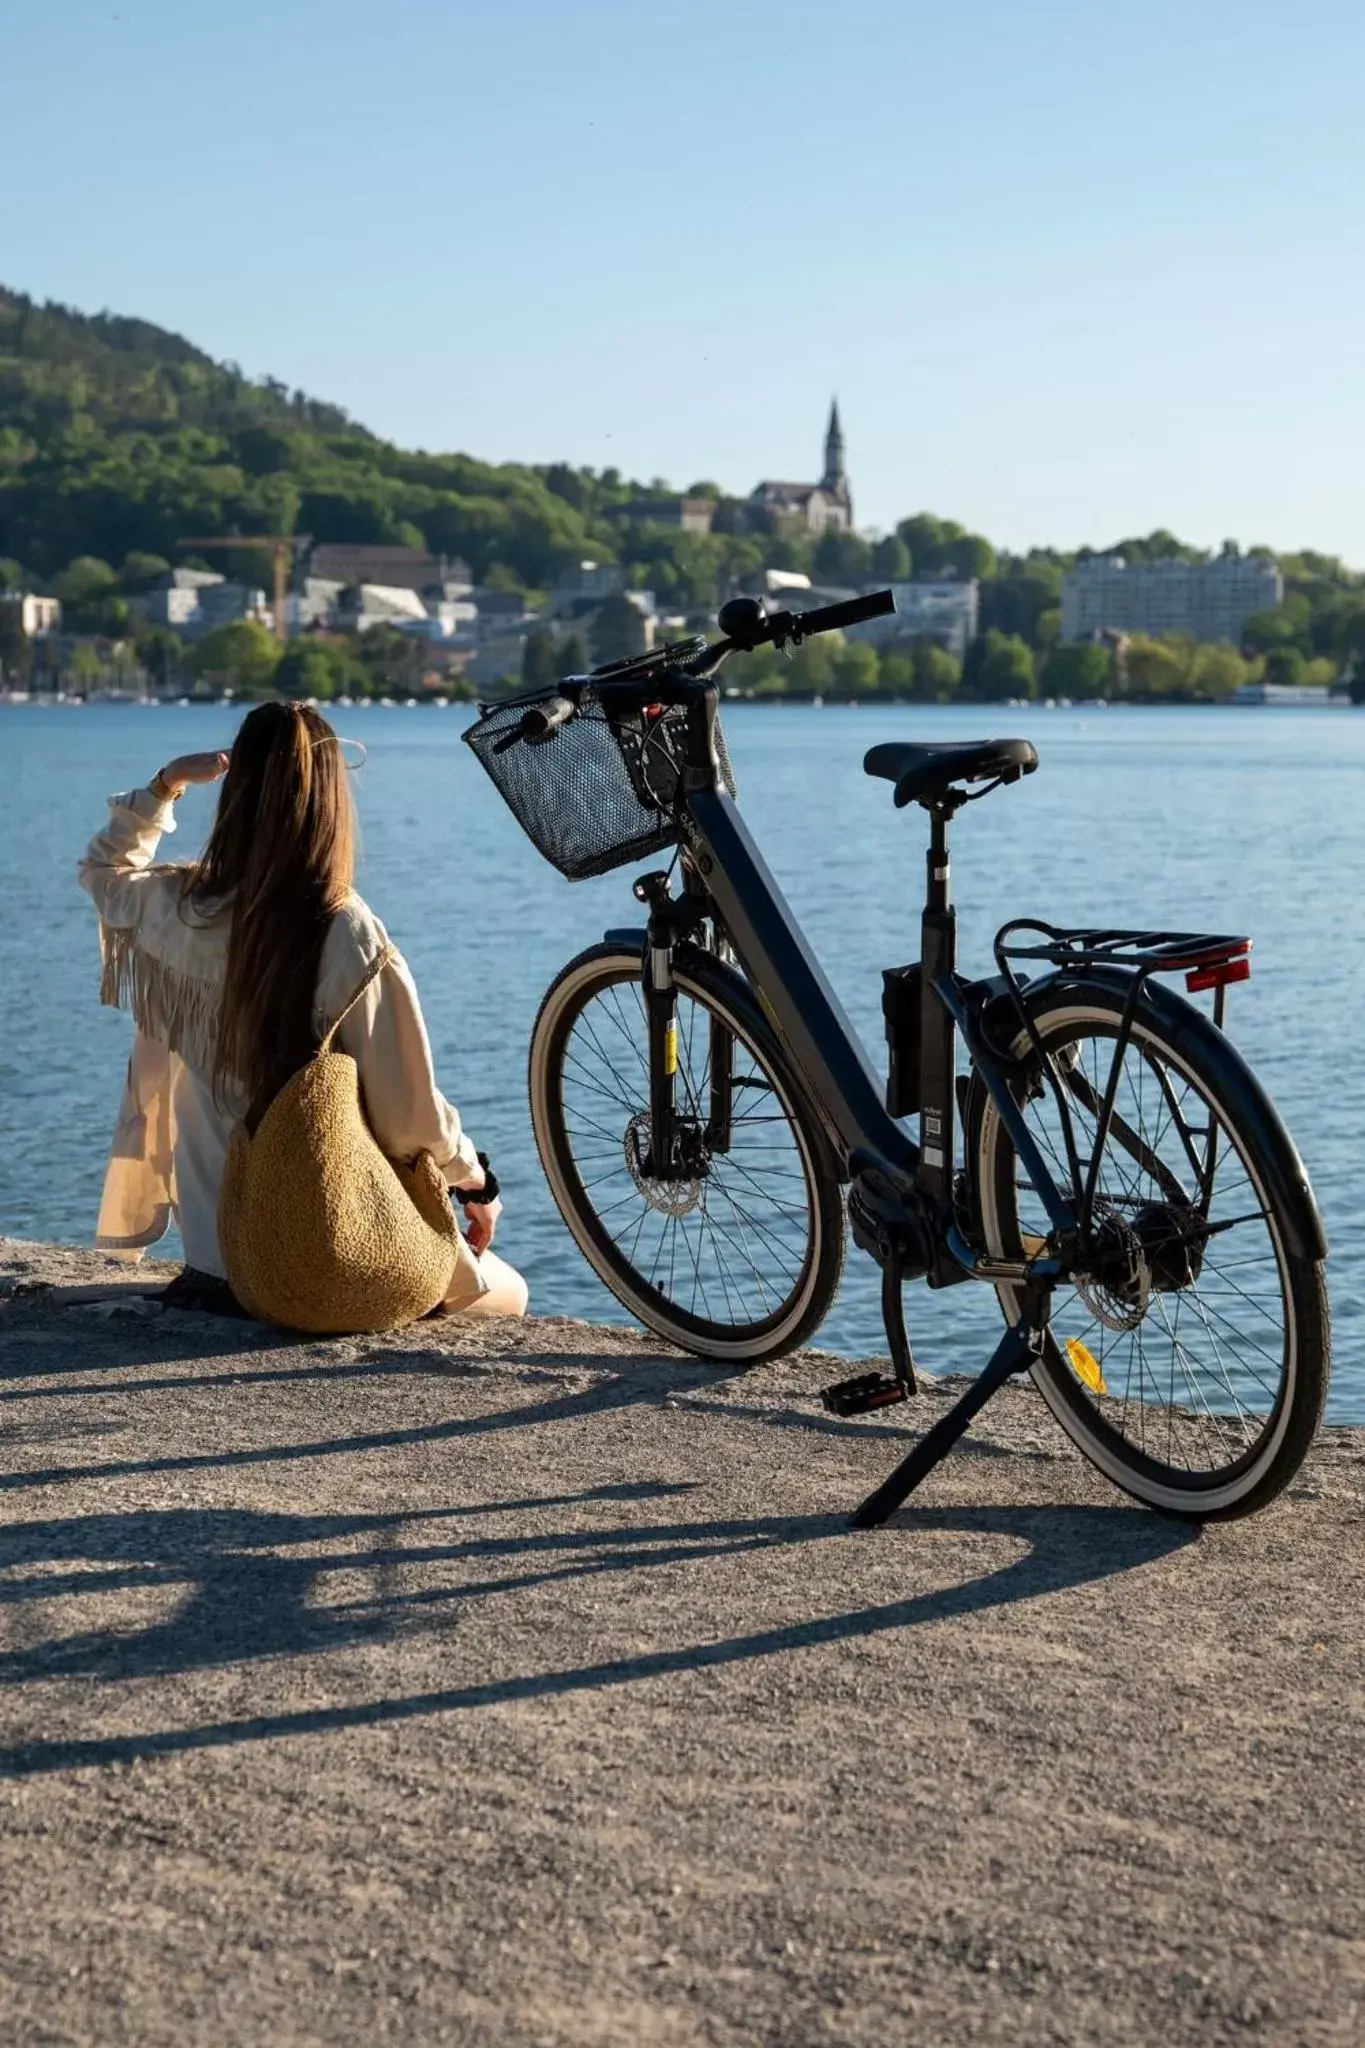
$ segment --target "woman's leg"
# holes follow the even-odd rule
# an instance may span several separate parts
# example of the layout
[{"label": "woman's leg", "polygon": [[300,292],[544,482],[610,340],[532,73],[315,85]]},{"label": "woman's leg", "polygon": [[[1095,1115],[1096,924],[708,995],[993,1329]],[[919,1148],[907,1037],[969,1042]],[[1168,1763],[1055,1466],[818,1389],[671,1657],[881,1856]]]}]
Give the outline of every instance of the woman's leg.
[{"label": "woman's leg", "polygon": [[466,1307],[454,1312],[473,1317],[522,1317],[527,1313],[528,1297],[527,1283],[517,1271],[490,1249],[479,1255],[479,1266],[489,1290]]}]

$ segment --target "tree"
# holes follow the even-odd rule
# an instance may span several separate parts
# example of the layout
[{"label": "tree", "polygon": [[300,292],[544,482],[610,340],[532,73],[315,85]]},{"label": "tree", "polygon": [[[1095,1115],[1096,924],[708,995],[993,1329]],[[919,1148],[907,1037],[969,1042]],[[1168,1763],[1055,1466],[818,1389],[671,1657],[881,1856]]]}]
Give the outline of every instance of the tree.
[{"label": "tree", "polygon": [[1200,695],[1215,698],[1230,697],[1249,679],[1248,664],[1231,644],[1201,644],[1196,648],[1190,665],[1189,680],[1192,688]]},{"label": "tree", "polygon": [[137,628],[134,637],[134,644],[137,657],[155,683],[163,690],[168,688],[183,660],[184,648],[177,634],[171,628],[158,625],[143,624]]},{"label": "tree", "polygon": [[945,523],[927,512],[900,521],[895,531],[910,555],[918,573],[932,576],[943,564],[945,546],[944,531]]},{"label": "tree", "polygon": [[1032,698],[1036,692],[1033,656],[1022,638],[992,629],[971,643],[963,669],[962,695],[984,701],[1000,701],[1015,697]]},{"label": "tree", "polygon": [[950,543],[950,561],[958,576],[964,579],[986,579],[994,573],[996,566],[996,553],[990,543],[981,536],[968,533],[957,537]]},{"label": "tree", "polygon": [[171,563],[161,555],[135,549],[125,556],[118,573],[118,579],[125,593],[145,590],[170,571]]},{"label": "tree", "polygon": [[1335,645],[1337,654],[1344,666],[1349,666],[1353,676],[1365,675],[1365,607],[1351,609],[1342,615],[1338,625]]},{"label": "tree", "polygon": [[880,664],[879,688],[882,694],[909,697],[915,693],[916,675],[913,657],[908,653],[892,648],[882,654]]},{"label": "tree", "polygon": [[934,702],[948,699],[956,693],[962,681],[962,666],[947,649],[927,637],[921,637],[915,644],[913,655],[914,695],[921,701]]},{"label": "tree", "polygon": [[833,662],[833,683],[839,695],[857,699],[877,692],[880,666],[875,649],[864,641],[848,642],[836,651]]},{"label": "tree", "polygon": [[53,589],[63,604],[63,624],[74,632],[113,637],[126,629],[129,617],[127,603],[118,592],[118,578],[107,562],[92,556],[79,556],[54,580]]},{"label": "tree", "polygon": [[1296,686],[1303,683],[1307,666],[1305,656],[1298,648],[1290,645],[1283,645],[1270,649],[1265,658],[1265,681],[1270,684],[1284,686]]},{"label": "tree", "polygon": [[1039,681],[1041,693],[1050,698],[1067,697],[1078,700],[1090,700],[1108,696],[1114,688],[1115,676],[1114,656],[1109,648],[1088,641],[1054,646],[1043,661]]},{"label": "tree", "polygon": [[521,684],[528,689],[551,689],[562,672],[559,668],[553,634],[546,628],[537,627],[528,634],[524,645],[521,664]]},{"label": "tree", "polygon": [[647,622],[641,612],[624,593],[616,593],[606,599],[593,618],[590,627],[594,658],[599,665],[644,652],[648,642]]},{"label": "tree", "polygon": [[262,696],[270,693],[280,656],[280,648],[273,635],[256,620],[239,620],[215,629],[200,642],[190,657],[191,672],[200,679],[219,681],[246,696]]},{"label": "tree", "polygon": [[830,528],[816,542],[813,559],[815,575],[818,580],[836,584],[853,584],[866,579],[872,572],[873,552],[871,544],[854,532]]},{"label": "tree", "polygon": [[909,548],[897,532],[884,537],[876,543],[873,552],[873,573],[889,582],[905,581],[911,576],[913,565]]},{"label": "tree", "polygon": [[1032,645],[1045,645],[1043,621],[1049,613],[1056,613],[1058,625],[1062,572],[1052,564],[1030,560],[1022,570],[992,576],[982,582],[980,593],[980,631],[993,629],[1019,635]]},{"label": "tree", "polygon": [[1307,598],[1291,592],[1278,607],[1253,614],[1249,617],[1243,630],[1242,645],[1249,652],[1268,652],[1277,647],[1295,647],[1306,656],[1310,650],[1312,608]]},{"label": "tree", "polygon": [[[330,640],[329,645],[334,661],[346,664],[344,672],[349,672],[357,689],[373,696],[407,696],[418,686],[425,659],[425,650],[422,642],[388,624],[380,624],[353,638]],[[338,681],[338,688],[349,691],[351,685]]]},{"label": "tree", "polygon": [[547,489],[577,510],[582,510],[587,501],[587,488],[583,473],[560,461],[548,466],[544,473],[544,479]]},{"label": "tree", "polygon": [[485,587],[491,591],[506,592],[510,593],[522,591],[525,587],[523,580],[514,568],[503,562],[494,562],[487,569],[482,579]]},{"label": "tree", "polygon": [[834,687],[836,647],[829,645],[832,636],[825,635],[803,642],[795,651],[787,668],[788,688],[793,692],[824,696],[829,694]]},{"label": "tree", "polygon": [[298,700],[311,698],[326,701],[338,694],[335,670],[330,649],[318,640],[299,640],[291,643],[281,656],[273,679],[276,690],[283,696]]},{"label": "tree", "polygon": [[554,663],[556,680],[566,676],[581,675],[588,671],[589,661],[586,647],[581,635],[573,632],[566,637],[557,650]]},{"label": "tree", "polygon": [[1166,640],[1135,634],[1130,637],[1125,657],[1129,691],[1137,697],[1160,697],[1183,693],[1189,685],[1191,662],[1188,650]]},{"label": "tree", "polygon": [[11,686],[25,681],[31,668],[33,654],[32,643],[23,630],[20,604],[16,602],[6,602],[0,597],[0,680]]},{"label": "tree", "polygon": [[71,676],[80,689],[89,690],[104,679],[105,664],[95,646],[89,641],[84,641],[75,648],[71,662]]}]

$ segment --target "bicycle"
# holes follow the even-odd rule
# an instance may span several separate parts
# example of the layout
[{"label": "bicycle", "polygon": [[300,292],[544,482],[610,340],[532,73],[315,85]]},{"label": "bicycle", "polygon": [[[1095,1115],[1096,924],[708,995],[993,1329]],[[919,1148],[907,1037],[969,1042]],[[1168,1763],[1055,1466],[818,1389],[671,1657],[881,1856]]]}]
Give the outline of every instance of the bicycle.
[{"label": "bicycle", "polygon": [[[1250,974],[1250,938],[1206,933],[1057,928],[1032,918],[1011,919],[995,936],[995,975],[970,982],[957,972],[948,829],[958,810],[1037,769],[1037,750],[1024,739],[876,745],[863,765],[930,820],[920,959],[882,976],[889,1070],[884,1088],[746,827],[736,801],[713,678],[726,655],[854,625],[895,609],[889,591],[799,614],[736,597],[720,610],[718,642],[695,638],[484,706],[464,737],[539,850],[572,880],[674,848],[673,863],[634,882],[647,924],[614,930],[563,968],[545,995],[532,1033],[528,1090],[539,1155],[562,1217],[593,1270],[641,1323],[682,1349],[738,1368],[758,1364],[804,1343],[826,1316],[842,1272],[846,1233],[879,1263],[891,1373],[863,1373],[823,1390],[826,1408],[847,1416],[908,1399],[918,1387],[901,1304],[904,1283],[992,1285],[1006,1331],[984,1371],[854,1515],[860,1527],[881,1522],[943,1456],[1001,1384],[1026,1370],[1072,1442],[1110,1479],[1152,1507],[1202,1519],[1246,1515],[1279,1494],[1302,1463],[1320,1420],[1330,1368],[1325,1235],[1306,1171],[1269,1098],[1223,1031],[1227,991]],[[1164,982],[1172,973],[1213,996],[1211,1016]]]}]

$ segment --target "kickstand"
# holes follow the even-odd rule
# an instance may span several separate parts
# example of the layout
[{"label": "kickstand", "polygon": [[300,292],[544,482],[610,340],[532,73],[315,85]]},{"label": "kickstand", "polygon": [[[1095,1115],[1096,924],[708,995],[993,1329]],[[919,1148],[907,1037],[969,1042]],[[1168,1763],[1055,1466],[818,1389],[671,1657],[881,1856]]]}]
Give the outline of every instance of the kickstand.
[{"label": "kickstand", "polygon": [[894,1512],[967,1430],[976,1414],[1010,1377],[1029,1368],[1043,1340],[1047,1322],[1034,1319],[1027,1308],[1019,1323],[1005,1333],[986,1367],[955,1404],[927,1432],[879,1488],[864,1501],[851,1517],[851,1526],[864,1529],[879,1526]]},{"label": "kickstand", "polygon": [[904,1320],[903,1291],[903,1261],[897,1246],[883,1267],[881,1299],[884,1326],[895,1379],[904,1389],[906,1396],[913,1397],[919,1392],[913,1357]]}]

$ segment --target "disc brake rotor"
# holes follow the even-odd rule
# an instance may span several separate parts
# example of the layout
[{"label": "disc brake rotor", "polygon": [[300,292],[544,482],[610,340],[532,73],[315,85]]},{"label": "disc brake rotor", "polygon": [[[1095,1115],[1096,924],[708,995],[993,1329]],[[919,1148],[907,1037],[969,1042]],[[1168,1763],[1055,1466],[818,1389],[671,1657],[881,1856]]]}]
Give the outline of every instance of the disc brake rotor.
[{"label": "disc brake rotor", "polygon": [[659,1213],[677,1217],[690,1213],[700,1203],[702,1186],[701,1177],[667,1181],[655,1178],[644,1171],[643,1161],[649,1157],[651,1142],[651,1120],[648,1112],[638,1112],[627,1126],[624,1143],[626,1166],[635,1185],[648,1205]]},{"label": "disc brake rotor", "polygon": [[1102,1266],[1089,1274],[1075,1274],[1072,1283],[1078,1297],[1099,1323],[1116,1333],[1135,1329],[1146,1317],[1152,1290],[1152,1273],[1143,1245],[1131,1227],[1113,1212],[1104,1220],[1104,1233],[1108,1241]]}]

